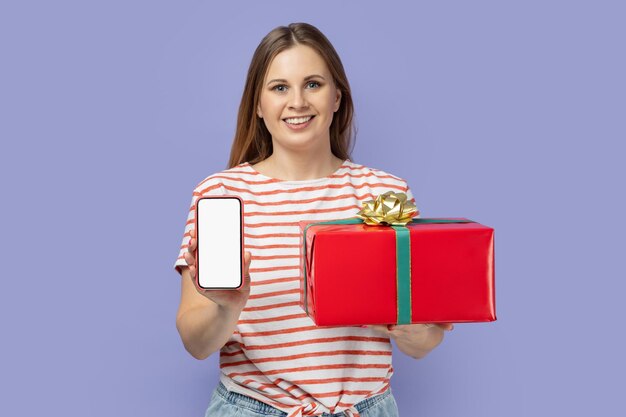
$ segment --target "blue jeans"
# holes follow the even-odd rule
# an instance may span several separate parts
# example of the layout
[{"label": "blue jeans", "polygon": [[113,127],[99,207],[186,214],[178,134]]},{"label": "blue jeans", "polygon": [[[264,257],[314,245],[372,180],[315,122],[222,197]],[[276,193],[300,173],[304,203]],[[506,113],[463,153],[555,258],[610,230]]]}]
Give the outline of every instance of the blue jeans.
[{"label": "blue jeans", "polygon": [[[210,403],[206,411],[205,417],[254,417],[265,416],[286,417],[287,413],[284,412],[250,397],[237,393],[227,391],[224,385],[220,382],[218,386],[213,393]],[[390,388],[382,394],[364,400],[354,405],[362,417],[398,417],[398,409]],[[321,417],[344,417],[344,412],[332,414],[324,413]]]}]

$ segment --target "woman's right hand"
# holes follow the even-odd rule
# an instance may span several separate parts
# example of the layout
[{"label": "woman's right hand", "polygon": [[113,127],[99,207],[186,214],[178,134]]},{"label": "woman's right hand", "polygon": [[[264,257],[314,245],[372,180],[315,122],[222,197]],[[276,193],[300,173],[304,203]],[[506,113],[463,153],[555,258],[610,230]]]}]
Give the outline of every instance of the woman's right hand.
[{"label": "woman's right hand", "polygon": [[198,292],[202,295],[211,300],[223,308],[228,309],[235,309],[242,310],[245,305],[250,293],[250,281],[249,268],[251,261],[251,252],[245,251],[244,255],[244,274],[242,286],[237,289],[228,289],[222,290],[218,289],[207,290],[199,287],[196,278],[197,267],[195,254],[197,243],[195,236],[195,230],[191,228],[188,250],[184,255],[185,260],[189,268],[190,275]]}]

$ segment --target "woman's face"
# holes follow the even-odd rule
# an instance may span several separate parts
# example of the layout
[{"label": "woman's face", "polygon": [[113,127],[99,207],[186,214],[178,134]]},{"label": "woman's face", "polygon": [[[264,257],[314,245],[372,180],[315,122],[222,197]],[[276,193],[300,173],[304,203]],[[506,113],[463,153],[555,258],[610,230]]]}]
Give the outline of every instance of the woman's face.
[{"label": "woman's face", "polygon": [[278,147],[293,151],[322,149],[330,144],[329,130],[334,112],[339,109],[341,93],[335,86],[331,75],[323,58],[312,48],[302,45],[297,45],[276,55],[269,67],[263,83],[257,114],[262,117],[266,126],[272,136],[274,151]]}]

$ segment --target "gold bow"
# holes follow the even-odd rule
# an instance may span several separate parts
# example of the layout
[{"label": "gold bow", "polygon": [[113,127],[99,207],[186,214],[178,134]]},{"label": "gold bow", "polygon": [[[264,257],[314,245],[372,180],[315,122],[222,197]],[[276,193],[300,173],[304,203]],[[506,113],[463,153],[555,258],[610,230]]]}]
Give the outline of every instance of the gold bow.
[{"label": "gold bow", "polygon": [[390,191],[380,195],[373,200],[363,202],[363,208],[357,213],[357,217],[363,219],[367,225],[381,225],[385,226],[394,225],[406,226],[417,213],[417,209],[414,203],[408,201],[406,193],[395,193]]}]

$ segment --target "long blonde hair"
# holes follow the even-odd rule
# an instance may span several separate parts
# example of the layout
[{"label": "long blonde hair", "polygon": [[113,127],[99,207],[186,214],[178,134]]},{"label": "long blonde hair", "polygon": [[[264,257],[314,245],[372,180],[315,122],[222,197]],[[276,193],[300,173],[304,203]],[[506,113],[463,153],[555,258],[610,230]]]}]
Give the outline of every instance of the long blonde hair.
[{"label": "long blonde hair", "polygon": [[254,52],[249,69],[238,113],[236,130],[231,150],[228,168],[236,166],[243,162],[256,163],[268,158],[273,152],[271,134],[256,113],[256,109],[259,102],[264,78],[270,64],[276,55],[285,50],[300,44],[313,48],[325,60],[336,86],[342,93],[340,108],[334,114],[330,129],[331,152],[340,159],[351,159],[350,154],[354,139],[353,115],[354,111],[350,87],[341,60],[331,43],[319,29],[307,23],[292,23],[287,26],[281,26],[274,29],[264,37]]}]

